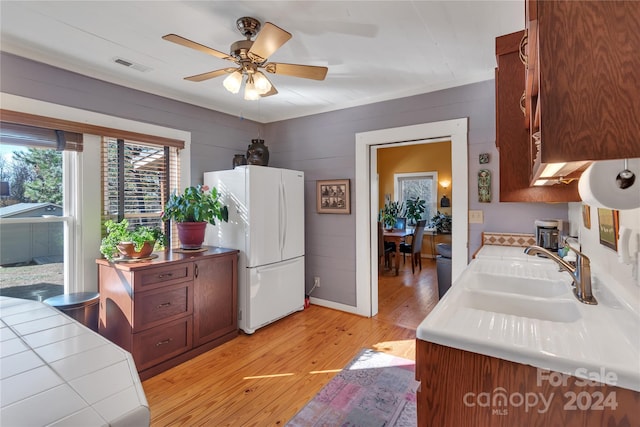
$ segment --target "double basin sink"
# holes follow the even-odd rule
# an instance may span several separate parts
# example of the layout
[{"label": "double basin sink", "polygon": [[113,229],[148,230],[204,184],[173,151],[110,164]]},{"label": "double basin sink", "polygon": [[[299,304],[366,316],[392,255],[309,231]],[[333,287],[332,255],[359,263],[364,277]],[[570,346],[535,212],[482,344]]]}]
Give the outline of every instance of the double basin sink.
[{"label": "double basin sink", "polygon": [[596,371],[603,367],[616,373],[616,385],[640,391],[640,316],[637,309],[627,306],[624,299],[617,295],[619,288],[612,289],[596,276],[592,278],[599,305],[589,305],[579,302],[573,292],[573,280],[568,273],[560,271],[554,261],[525,255],[522,248],[518,248],[516,256],[511,258],[478,257],[471,262],[433,310],[416,329],[416,337],[421,340],[568,374]]},{"label": "double basin sink", "polygon": [[521,276],[500,275],[480,272],[475,274],[472,279],[463,284],[466,289],[460,299],[460,304],[471,309],[554,322],[573,322],[579,319],[580,313],[574,301],[562,297],[574,297],[570,293],[572,280],[559,278],[537,278]]}]

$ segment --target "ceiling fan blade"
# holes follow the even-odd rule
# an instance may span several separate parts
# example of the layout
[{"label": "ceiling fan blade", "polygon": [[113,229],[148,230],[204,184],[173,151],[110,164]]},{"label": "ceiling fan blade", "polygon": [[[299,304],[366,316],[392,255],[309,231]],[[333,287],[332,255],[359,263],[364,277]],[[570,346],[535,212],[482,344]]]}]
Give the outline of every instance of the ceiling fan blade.
[{"label": "ceiling fan blade", "polygon": [[258,34],[248,53],[249,58],[257,62],[263,62],[292,37],[292,35],[286,31],[269,22],[266,22]]},{"label": "ceiling fan blade", "polygon": [[175,34],[168,34],[162,37],[163,39],[186,47],[197,50],[204,53],[223,59],[234,61],[236,60],[227,54],[190,40]]},{"label": "ceiling fan blade", "polygon": [[183,79],[195,82],[199,82],[217,77],[225,74],[234,72],[237,69],[233,68],[224,68],[226,69],[221,69],[200,74],[192,76],[186,77]]},{"label": "ceiling fan blade", "polygon": [[327,67],[294,64],[278,63],[269,63],[264,66],[265,70],[270,73],[317,80],[324,80],[326,76],[328,69]]},{"label": "ceiling fan blade", "polygon": [[275,87],[275,86],[272,85],[271,89],[267,92],[266,93],[261,95],[262,98],[274,95],[278,93],[278,92]]}]

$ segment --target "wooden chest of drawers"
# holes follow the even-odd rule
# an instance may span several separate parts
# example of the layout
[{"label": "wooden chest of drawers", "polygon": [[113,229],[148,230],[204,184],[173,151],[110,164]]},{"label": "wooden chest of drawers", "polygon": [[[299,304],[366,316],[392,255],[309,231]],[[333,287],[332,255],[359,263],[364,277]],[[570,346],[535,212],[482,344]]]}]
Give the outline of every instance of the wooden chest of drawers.
[{"label": "wooden chest of drawers", "polygon": [[133,354],[140,377],[145,379],[189,359],[237,336],[237,266],[238,250],[210,247],[204,252],[187,254],[168,251],[156,253],[157,259],[132,263],[110,263],[103,259],[97,260],[99,271],[100,312],[99,333]]}]

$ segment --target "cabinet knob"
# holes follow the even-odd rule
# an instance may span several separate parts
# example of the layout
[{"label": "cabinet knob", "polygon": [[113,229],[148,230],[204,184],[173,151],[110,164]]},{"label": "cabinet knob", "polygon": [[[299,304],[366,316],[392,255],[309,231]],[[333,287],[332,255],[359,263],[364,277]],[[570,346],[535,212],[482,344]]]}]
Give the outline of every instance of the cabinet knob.
[{"label": "cabinet knob", "polygon": [[526,100],[526,91],[525,91],[520,98],[519,106],[524,116],[526,116],[526,108],[525,104]]},{"label": "cabinet knob", "polygon": [[170,338],[162,341],[160,341],[155,344],[156,346],[157,347],[168,344],[174,339]]},{"label": "cabinet knob", "polygon": [[167,302],[165,303],[160,304],[156,307],[159,309],[164,308],[171,306],[171,302]]},{"label": "cabinet knob", "polygon": [[162,279],[163,278],[169,278],[173,276],[173,273],[164,273],[166,274],[162,274],[158,275],[158,278]]}]

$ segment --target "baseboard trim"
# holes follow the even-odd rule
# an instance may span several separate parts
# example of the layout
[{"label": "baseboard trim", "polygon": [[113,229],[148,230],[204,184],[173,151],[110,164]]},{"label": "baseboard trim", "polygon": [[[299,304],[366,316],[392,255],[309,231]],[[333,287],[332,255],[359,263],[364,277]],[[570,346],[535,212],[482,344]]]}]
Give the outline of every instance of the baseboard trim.
[{"label": "baseboard trim", "polygon": [[331,301],[317,298],[313,297],[310,297],[310,303],[316,305],[338,310],[354,314],[361,315],[357,311],[357,307],[351,306],[344,304],[338,303]]}]

